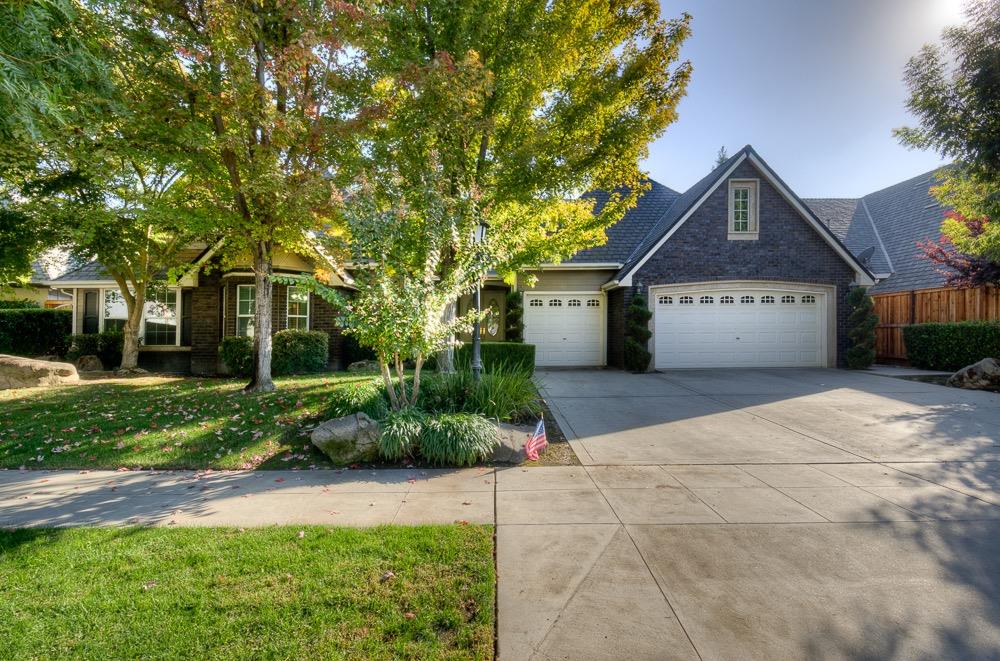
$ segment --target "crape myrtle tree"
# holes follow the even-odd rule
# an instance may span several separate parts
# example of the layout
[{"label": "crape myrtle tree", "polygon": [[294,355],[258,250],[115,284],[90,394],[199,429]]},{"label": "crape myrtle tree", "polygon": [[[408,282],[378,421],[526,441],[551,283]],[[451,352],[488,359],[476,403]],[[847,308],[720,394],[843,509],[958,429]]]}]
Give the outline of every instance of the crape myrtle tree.
[{"label": "crape myrtle tree", "polygon": [[903,144],[912,148],[932,149],[954,160],[953,165],[939,171],[942,182],[931,191],[943,205],[954,210],[944,220],[942,227],[943,239],[923,246],[925,254],[953,274],[952,283],[961,286],[995,282],[1000,263],[1000,201],[1000,55],[1000,0],[970,0],[965,7],[966,23],[944,30],[941,45],[926,45],[906,66],[904,79],[909,91],[907,107],[918,119],[918,126],[898,129],[894,132]]},{"label": "crape myrtle tree", "polygon": [[311,0],[122,0],[116,5],[119,15],[135,24],[137,37],[163,40],[173,50],[177,83],[186,113],[185,123],[177,127],[187,138],[188,177],[219,210],[218,223],[224,237],[223,262],[231,265],[250,262],[255,276],[256,293],[253,329],[253,375],[246,391],[269,391],[275,388],[271,377],[273,261],[275,247],[309,254],[313,235],[322,229],[336,234],[337,180],[347,153],[359,145],[354,133],[365,121],[358,84],[367,75],[360,53],[349,46],[365,15],[352,3]]}]

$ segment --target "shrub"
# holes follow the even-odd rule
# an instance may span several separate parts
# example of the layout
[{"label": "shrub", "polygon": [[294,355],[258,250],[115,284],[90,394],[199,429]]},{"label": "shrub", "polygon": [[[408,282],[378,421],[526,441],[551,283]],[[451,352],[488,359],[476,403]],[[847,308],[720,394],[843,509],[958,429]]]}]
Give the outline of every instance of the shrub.
[{"label": "shrub", "polygon": [[274,334],[273,343],[272,370],[275,375],[315,372],[326,370],[328,366],[329,344],[329,335],[321,331],[308,331],[293,329],[285,329]]},{"label": "shrub", "polygon": [[648,328],[648,323],[652,315],[643,296],[635,295],[625,313],[625,337],[623,346],[624,356],[624,368],[632,372],[645,372],[649,365],[651,355],[647,348],[651,333]]},{"label": "shrub", "polygon": [[389,407],[383,384],[377,380],[367,380],[369,381],[351,382],[338,385],[332,392],[330,402],[326,410],[330,417],[340,417],[361,412],[376,420],[383,420],[388,413]]},{"label": "shrub", "polygon": [[407,457],[413,457],[417,452],[427,417],[422,411],[414,407],[409,407],[400,411],[389,412],[381,422],[381,435],[379,441],[379,451],[382,457],[389,460],[397,460]]},{"label": "shrub", "polygon": [[4,300],[0,300],[0,310],[21,309],[38,309],[42,307],[37,302],[24,298],[26,299]]},{"label": "shrub", "polygon": [[105,369],[115,369],[121,364],[124,340],[123,332],[117,331],[106,331],[101,333],[71,335],[71,346],[66,355],[68,359],[74,360],[84,355],[96,355],[101,361]]},{"label": "shrub", "polygon": [[[531,344],[508,342],[482,342],[480,352],[484,372],[491,372],[499,368],[522,371],[530,375],[534,372],[535,358],[535,346]],[[455,354],[455,363],[457,369],[469,369],[471,365],[472,343],[466,343],[456,349]]]},{"label": "shrub", "polygon": [[482,375],[481,381],[477,384],[471,372],[467,370],[460,370],[454,373],[429,375],[422,382],[419,406],[427,411],[445,413],[475,413],[505,422],[516,422],[537,417],[541,411],[537,390],[529,374],[522,371],[497,368],[493,372]]},{"label": "shrub", "polygon": [[873,312],[874,304],[871,297],[863,287],[855,287],[849,292],[847,300],[850,310],[848,321],[848,335],[851,345],[846,354],[846,364],[851,369],[865,369],[871,366],[875,359],[876,327],[879,317]]},{"label": "shrub", "polygon": [[248,337],[237,336],[223,338],[220,348],[220,355],[224,364],[233,376],[248,377],[253,373],[253,358],[252,339]]},{"label": "shrub", "polygon": [[523,296],[522,292],[516,291],[509,291],[506,296],[506,312],[505,335],[505,341],[517,343],[523,342]]},{"label": "shrub", "polygon": [[431,463],[457,466],[470,465],[490,457],[499,444],[498,428],[494,422],[475,414],[465,413],[441,413],[429,416],[424,420],[419,445],[420,454]]},{"label": "shrub", "polygon": [[4,353],[25,356],[35,356],[51,354],[63,356],[68,348],[71,329],[71,312],[67,310],[59,310],[35,308],[0,309],[0,353]]},{"label": "shrub", "polygon": [[909,362],[915,367],[948,371],[954,371],[988,357],[1000,357],[1000,322],[975,321],[948,323],[926,323],[907,326],[903,328],[904,341]]},{"label": "shrub", "polygon": [[362,347],[353,334],[345,334],[343,337],[343,344],[342,348],[344,359],[343,369],[345,369],[352,363],[364,360],[375,360],[376,356],[373,350],[367,347]]}]

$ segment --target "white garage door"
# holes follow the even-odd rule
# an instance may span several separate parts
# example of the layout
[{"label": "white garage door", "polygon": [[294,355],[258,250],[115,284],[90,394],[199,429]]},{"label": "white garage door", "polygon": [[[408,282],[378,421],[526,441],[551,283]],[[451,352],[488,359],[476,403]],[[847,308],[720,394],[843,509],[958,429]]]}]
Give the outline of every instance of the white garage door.
[{"label": "white garage door", "polygon": [[598,366],[604,364],[604,350],[605,300],[603,294],[536,294],[528,292],[524,298],[524,342],[536,345],[536,366]]},{"label": "white garage door", "polygon": [[785,367],[824,366],[825,298],[824,294],[774,290],[733,289],[729,290],[682,291],[654,295],[655,365],[657,369],[711,367]]}]

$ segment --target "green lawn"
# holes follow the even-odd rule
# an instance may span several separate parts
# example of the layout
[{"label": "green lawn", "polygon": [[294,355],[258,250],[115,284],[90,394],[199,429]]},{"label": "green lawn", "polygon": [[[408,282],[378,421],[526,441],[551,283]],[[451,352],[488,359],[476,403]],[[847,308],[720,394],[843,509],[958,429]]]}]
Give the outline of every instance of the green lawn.
[{"label": "green lawn", "polygon": [[[135,528],[0,531],[0,659],[92,658],[202,659],[206,658],[453,659],[488,659],[493,657],[494,591],[491,526],[430,526],[357,529],[314,527],[278,527],[246,530]],[[395,576],[381,580],[386,571]]]},{"label": "green lawn", "polygon": [[130,380],[86,381],[74,386],[0,391],[0,467],[110,469],[121,467],[243,469],[329,467],[327,459],[310,444],[307,429],[321,419],[333,388],[374,378],[343,373],[277,378],[278,392],[250,396],[242,393],[243,380],[154,377]]}]

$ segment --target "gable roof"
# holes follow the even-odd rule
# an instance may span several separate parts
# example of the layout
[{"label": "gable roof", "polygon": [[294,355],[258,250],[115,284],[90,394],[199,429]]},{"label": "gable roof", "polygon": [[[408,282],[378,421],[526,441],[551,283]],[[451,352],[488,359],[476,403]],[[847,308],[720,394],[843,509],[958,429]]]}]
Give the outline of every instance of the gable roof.
[{"label": "gable roof", "polygon": [[[607,242],[603,245],[580,251],[563,263],[606,263],[623,264],[638,243],[647,235],[653,225],[674,202],[680,197],[680,193],[651,179],[646,179],[651,188],[641,195],[633,208],[629,209],[621,219],[606,230]],[[599,211],[608,200],[609,194],[604,191],[593,191],[583,196],[596,199],[595,212]]]},{"label": "gable roof", "polygon": [[[872,293],[880,293],[940,287],[945,285],[945,277],[939,273],[935,264],[924,257],[917,243],[928,240],[937,240],[941,235],[940,228],[946,211],[930,193],[930,188],[939,183],[938,168],[863,197],[859,209],[865,211],[869,226],[884,246],[892,275],[872,288]],[[855,232],[855,225],[859,226],[858,233],[866,231],[866,226],[857,217],[850,231]]]},{"label": "gable roof", "polygon": [[74,282],[89,282],[112,281],[112,278],[97,261],[90,261],[70,270],[56,278],[49,280],[49,283],[56,285],[61,284],[66,284]]},{"label": "gable roof", "polygon": [[722,182],[726,180],[740,163],[748,159],[838,254],[841,258],[855,269],[860,283],[874,284],[873,275],[838,238],[792,190],[781,179],[753,149],[749,144],[712,170],[709,174],[683,193],[663,215],[635,249],[618,272],[612,282],[630,285],[631,274],[679,228]]},{"label": "gable roof", "polygon": [[803,201],[824,224],[843,242],[846,238],[859,201],[855,198],[803,198]]},{"label": "gable roof", "polygon": [[[827,225],[837,238],[874,273],[883,276],[892,272],[891,262],[860,198],[804,198],[803,200],[823,223]],[[871,250],[871,254],[864,259],[861,257]]]}]

